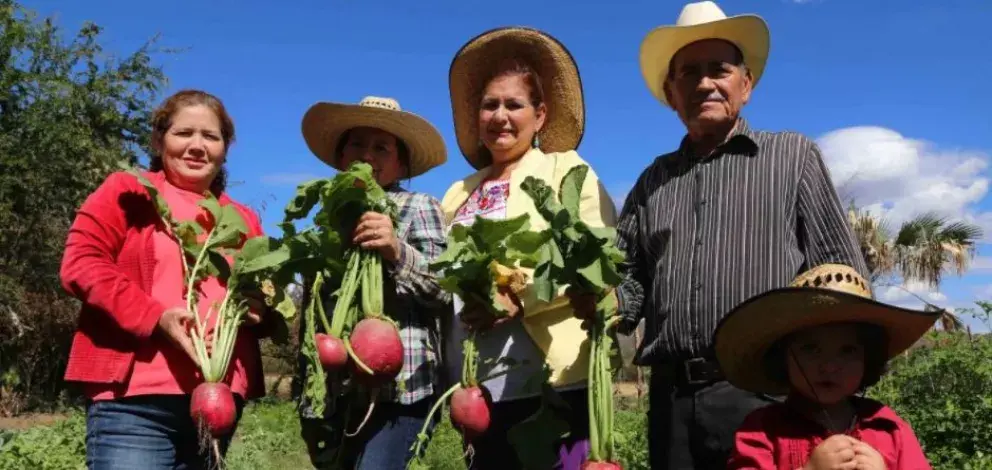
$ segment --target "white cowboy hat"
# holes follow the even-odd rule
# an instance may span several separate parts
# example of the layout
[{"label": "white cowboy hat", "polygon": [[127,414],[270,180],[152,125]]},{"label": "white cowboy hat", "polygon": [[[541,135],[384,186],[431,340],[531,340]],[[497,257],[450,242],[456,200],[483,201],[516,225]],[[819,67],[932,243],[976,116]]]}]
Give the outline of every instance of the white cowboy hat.
[{"label": "white cowboy hat", "polygon": [[482,157],[477,121],[484,87],[496,72],[495,68],[508,59],[518,59],[534,69],[541,79],[547,113],[544,126],[539,133],[541,150],[548,153],[575,150],[582,139],[585,122],[583,92],[577,65],[568,50],[556,39],[546,33],[532,28],[513,26],[489,30],[470,40],[454,55],[449,72],[449,85],[456,137],[460,150],[468,162],[478,170],[491,164]]},{"label": "white cowboy hat", "polygon": [[442,137],[435,127],[422,117],[402,110],[395,99],[371,96],[367,96],[357,104],[319,102],[309,108],[302,119],[302,132],[307,145],[316,156],[337,170],[342,171],[334,154],[341,137],[346,131],[358,127],[368,127],[380,129],[392,134],[402,141],[409,151],[409,177],[417,176],[445,162],[447,157],[446,148]]},{"label": "white cowboy hat", "polygon": [[885,304],[874,300],[868,282],[850,266],[835,264],[823,264],[801,274],[789,286],[771,290],[744,301],[723,318],[713,335],[714,350],[721,369],[728,381],[736,387],[756,393],[783,394],[788,392],[789,386],[770,373],[766,358],[772,347],[780,340],[795,332],[811,327],[835,323],[865,323],[878,326],[884,331],[887,340],[886,359],[894,358],[909,348],[931,328],[939,317],[940,312],[917,311]]},{"label": "white cowboy hat", "polygon": [[752,88],[756,86],[765,68],[770,48],[770,35],[766,22],[758,15],[741,15],[729,17],[711,0],[686,4],[674,25],[658,27],[648,33],[642,42],[640,49],[640,66],[642,75],[653,95],[667,106],[671,107],[665,95],[663,85],[668,75],[671,60],[678,51],[689,44],[706,39],[722,39],[732,43],[741,51],[746,65],[753,75]]}]

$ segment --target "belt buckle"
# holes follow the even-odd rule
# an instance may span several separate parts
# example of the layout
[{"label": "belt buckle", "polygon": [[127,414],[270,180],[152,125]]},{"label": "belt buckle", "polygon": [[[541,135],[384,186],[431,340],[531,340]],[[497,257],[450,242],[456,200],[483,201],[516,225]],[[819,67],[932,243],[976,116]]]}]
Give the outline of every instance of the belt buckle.
[{"label": "belt buckle", "polygon": [[697,385],[709,383],[710,379],[704,376],[703,378],[695,379],[695,374],[693,374],[692,367],[693,364],[705,364],[707,361],[703,358],[693,358],[682,362],[683,366],[687,385]]}]

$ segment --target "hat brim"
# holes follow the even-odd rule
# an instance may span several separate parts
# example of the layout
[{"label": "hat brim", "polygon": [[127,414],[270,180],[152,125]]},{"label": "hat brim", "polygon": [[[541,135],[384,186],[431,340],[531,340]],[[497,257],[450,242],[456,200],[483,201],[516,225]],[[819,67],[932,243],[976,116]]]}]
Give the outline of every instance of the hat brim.
[{"label": "hat brim", "polygon": [[764,71],[768,59],[770,46],[770,34],[766,22],[758,15],[739,15],[716,21],[688,26],[664,26],[656,28],[647,34],[641,45],[640,52],[640,65],[642,76],[653,95],[665,105],[671,107],[665,95],[663,85],[668,75],[670,63],[677,52],[689,44],[705,39],[722,39],[732,43],[741,51],[745,62],[753,77],[752,88],[756,87]]},{"label": "hat brim", "polygon": [[348,130],[359,127],[377,128],[392,134],[404,143],[409,151],[409,177],[416,177],[446,162],[447,154],[443,139],[435,127],[422,117],[408,112],[341,103],[320,102],[311,106],[305,114],[302,121],[302,130],[305,141],[313,154],[336,170],[343,171],[334,153],[343,134]]},{"label": "hat brim", "polygon": [[729,313],[720,323],[714,333],[714,349],[722,371],[729,382],[739,388],[757,393],[784,394],[789,391],[789,385],[770,376],[765,357],[776,342],[792,333],[814,326],[848,322],[873,324],[884,329],[888,339],[887,356],[890,360],[908,349],[934,325],[941,313],[912,310],[889,305],[864,297],[834,290],[803,287],[786,287],[761,294],[746,301]]},{"label": "hat brim", "polygon": [[496,68],[505,60],[513,58],[523,61],[535,70],[541,78],[547,112],[545,123],[540,132],[540,148],[545,152],[560,152],[577,149],[584,133],[585,120],[583,90],[577,66],[571,54],[558,40],[543,32],[530,28],[514,26],[499,28],[485,32],[467,42],[454,56],[449,71],[449,86],[455,131],[459,148],[469,164],[478,170],[491,164],[482,154],[478,128],[478,114],[483,92],[488,80],[497,72]]}]

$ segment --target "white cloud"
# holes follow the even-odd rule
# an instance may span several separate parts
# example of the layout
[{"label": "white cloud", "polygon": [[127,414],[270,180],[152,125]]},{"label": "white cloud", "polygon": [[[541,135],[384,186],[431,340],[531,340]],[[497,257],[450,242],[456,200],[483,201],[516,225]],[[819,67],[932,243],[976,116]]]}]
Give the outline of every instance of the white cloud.
[{"label": "white cloud", "polygon": [[876,293],[877,298],[883,302],[904,306],[915,306],[917,307],[923,303],[921,300],[939,305],[945,304],[948,298],[945,294],[922,283],[915,282],[911,282],[901,286],[895,286],[889,285],[880,287]]},{"label": "white cloud", "polygon": [[261,182],[264,184],[274,186],[295,186],[305,181],[326,177],[320,175],[309,173],[272,173],[261,176]]},{"label": "white cloud", "polygon": [[834,182],[842,198],[853,198],[858,205],[882,216],[894,229],[906,220],[925,212],[933,212],[954,220],[964,220],[984,227],[987,240],[992,240],[992,212],[980,212],[975,206],[988,194],[990,183],[988,169],[991,156],[982,152],[939,149],[927,142],[906,137],[892,130],[880,127],[863,126],[847,128],[833,131],[819,138],[818,142]]}]

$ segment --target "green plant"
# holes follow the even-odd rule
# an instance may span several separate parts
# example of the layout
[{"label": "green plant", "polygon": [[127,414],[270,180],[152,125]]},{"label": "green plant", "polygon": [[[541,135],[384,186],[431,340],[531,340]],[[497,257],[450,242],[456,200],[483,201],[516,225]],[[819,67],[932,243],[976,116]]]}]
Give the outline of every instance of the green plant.
[{"label": "green plant", "polygon": [[934,468],[960,469],[965,468],[989,468],[992,456],[992,387],[992,336],[986,335],[973,336],[963,332],[932,331],[926,335],[921,344],[890,363],[890,371],[870,392],[870,396],[890,406],[912,426]]},{"label": "green plant", "polygon": [[533,201],[539,213],[548,223],[548,228],[540,232],[516,233],[508,242],[514,253],[523,259],[523,266],[534,267],[534,288],[540,301],[550,302],[564,286],[570,286],[581,292],[591,293],[598,299],[595,316],[589,326],[589,341],[588,400],[590,431],[590,462],[616,462],[616,449],[614,439],[614,415],[611,358],[614,342],[610,332],[619,320],[615,298],[608,292],[621,281],[617,266],[624,260],[623,253],[614,246],[615,230],[607,227],[592,227],[580,219],[581,192],[589,169],[585,164],[569,169],[561,183],[556,201],[554,190],[538,178],[527,177],[520,186]]}]

